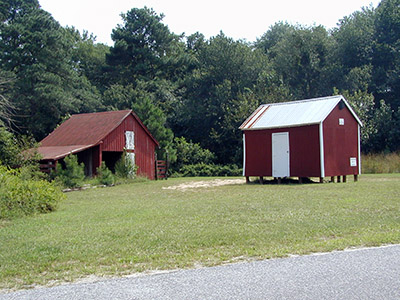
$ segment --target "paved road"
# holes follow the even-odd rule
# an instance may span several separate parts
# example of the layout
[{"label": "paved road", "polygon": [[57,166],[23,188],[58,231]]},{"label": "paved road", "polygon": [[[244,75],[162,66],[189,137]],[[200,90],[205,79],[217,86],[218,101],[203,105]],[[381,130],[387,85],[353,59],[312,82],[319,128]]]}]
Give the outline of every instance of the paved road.
[{"label": "paved road", "polygon": [[161,274],[127,278],[112,279],[93,283],[70,284],[49,288],[43,288],[0,295],[0,299],[116,299],[272,299],[393,299],[400,299],[400,244],[386,247],[362,249],[280,259],[275,259],[215,267],[190,270],[183,270]]}]

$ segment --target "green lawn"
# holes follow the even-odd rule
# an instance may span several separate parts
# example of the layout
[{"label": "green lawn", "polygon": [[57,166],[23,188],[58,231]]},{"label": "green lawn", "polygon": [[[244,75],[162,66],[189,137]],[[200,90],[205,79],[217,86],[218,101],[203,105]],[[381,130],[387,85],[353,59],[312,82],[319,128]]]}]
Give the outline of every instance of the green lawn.
[{"label": "green lawn", "polygon": [[362,175],[357,183],[349,179],[347,183],[271,185],[244,184],[183,190],[170,190],[161,188],[195,180],[211,180],[211,178],[184,178],[153,182],[144,182],[68,193],[67,198],[54,213],[0,222],[0,288],[24,288],[39,284],[47,284],[73,280],[93,274],[99,276],[120,275],[143,271],[208,266],[240,260],[277,257],[338,249],[354,246],[372,246],[390,243],[400,243],[400,174],[385,175]]}]

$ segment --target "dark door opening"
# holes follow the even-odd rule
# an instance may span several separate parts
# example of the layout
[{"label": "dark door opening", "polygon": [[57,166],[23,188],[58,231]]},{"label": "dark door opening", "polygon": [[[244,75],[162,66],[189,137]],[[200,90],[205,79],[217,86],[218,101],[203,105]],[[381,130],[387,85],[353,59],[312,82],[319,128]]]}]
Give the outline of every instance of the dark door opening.
[{"label": "dark door opening", "polygon": [[109,168],[114,174],[115,172],[115,165],[118,160],[122,157],[122,152],[118,152],[104,151],[102,154],[102,159],[105,163],[108,169]]}]

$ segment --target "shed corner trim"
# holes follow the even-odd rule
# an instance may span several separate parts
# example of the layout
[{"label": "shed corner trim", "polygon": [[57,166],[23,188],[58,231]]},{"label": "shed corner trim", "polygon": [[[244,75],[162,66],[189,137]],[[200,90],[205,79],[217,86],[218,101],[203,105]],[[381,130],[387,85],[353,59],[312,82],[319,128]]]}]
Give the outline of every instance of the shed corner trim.
[{"label": "shed corner trim", "polygon": [[325,177],[325,170],[324,153],[324,145],[323,128],[323,122],[320,122],[319,127],[320,148],[320,168],[321,176],[319,177]]}]

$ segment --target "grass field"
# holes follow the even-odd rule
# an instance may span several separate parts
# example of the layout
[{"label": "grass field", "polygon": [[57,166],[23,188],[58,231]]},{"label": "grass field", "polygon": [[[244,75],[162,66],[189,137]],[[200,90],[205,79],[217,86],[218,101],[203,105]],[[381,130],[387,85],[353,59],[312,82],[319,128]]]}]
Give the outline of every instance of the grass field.
[{"label": "grass field", "polygon": [[184,178],[153,182],[144,182],[69,193],[57,212],[0,222],[0,289],[28,288],[33,286],[71,281],[91,275],[102,276],[114,276],[146,271],[207,266],[243,260],[267,258],[364,246],[372,246],[391,243],[400,243],[400,174],[380,175],[362,175],[357,183],[350,180],[346,183],[271,185],[241,184],[181,190],[162,188],[178,185],[188,181],[209,180],[213,178]]}]

